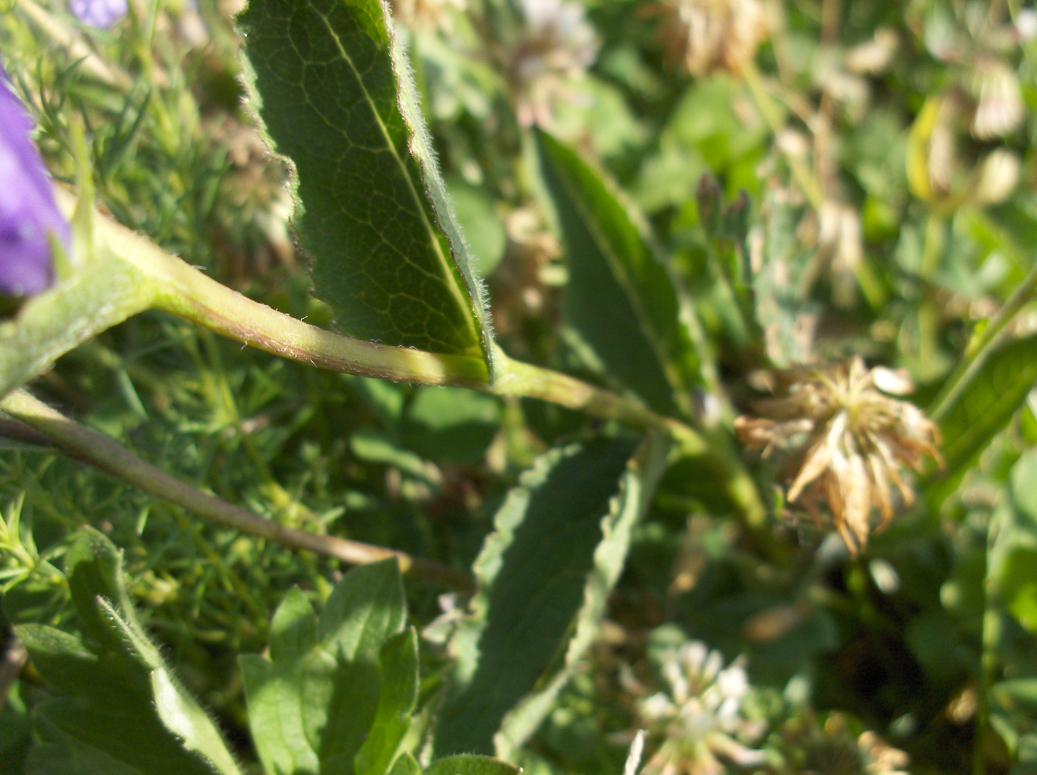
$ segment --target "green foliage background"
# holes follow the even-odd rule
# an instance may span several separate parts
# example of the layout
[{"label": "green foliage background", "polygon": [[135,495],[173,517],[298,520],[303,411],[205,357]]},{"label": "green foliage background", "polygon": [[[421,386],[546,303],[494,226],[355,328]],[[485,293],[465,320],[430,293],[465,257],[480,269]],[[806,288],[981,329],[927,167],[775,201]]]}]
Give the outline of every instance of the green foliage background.
[{"label": "green foliage background", "polygon": [[[307,670],[326,677],[320,643],[356,609],[334,607],[374,566],[345,573],[340,564],[213,526],[30,442],[0,441],[0,581],[4,651],[24,641],[34,657],[5,690],[0,717],[0,772],[120,771],[99,753],[69,769],[70,730],[89,737],[85,701],[108,673],[56,677],[38,655],[53,643],[129,678],[125,711],[148,710],[153,672],[176,672],[182,692],[214,715],[236,767],[256,772],[421,772],[462,772],[489,762],[429,764],[428,752],[497,754],[533,773],[619,773],[640,718],[628,675],[661,687],[653,643],[694,639],[744,662],[753,690],[748,713],[767,729],[751,743],[769,756],[754,772],[842,771],[816,763],[817,732],[835,713],[911,755],[910,773],[1028,773],[1037,767],[1037,421],[1034,316],[1036,42],[990,43],[1000,30],[1024,28],[1022,3],[785,3],[782,25],[746,72],[690,76],[664,56],[649,2],[583,2],[601,46],[575,97],[555,104],[548,132],[531,132],[517,122],[508,56],[523,27],[514,3],[472,0],[450,26],[401,29],[417,92],[397,105],[387,37],[372,2],[255,3],[241,22],[254,64],[243,72],[241,38],[224,3],[138,2],[128,19],[109,32],[86,30],[54,3],[51,29],[19,3],[0,17],[3,61],[40,122],[39,143],[57,181],[76,183],[79,163],[90,165],[101,209],[233,288],[307,322],[377,341],[491,359],[487,299],[499,344],[507,354],[588,379],[704,428],[713,448],[731,453],[730,420],[749,408],[755,370],[855,354],[911,373],[919,406],[940,409],[944,464],[917,478],[918,501],[853,559],[829,529],[782,503],[780,474],[770,462],[750,461],[770,511],[764,520],[744,514],[703,456],[551,404],[448,387],[417,387],[322,371],[250,351],[166,314],[148,312],[80,347],[32,384],[35,392],[177,476],[290,527],[388,546],[474,573],[472,599],[411,577],[383,603],[393,624],[338,663],[357,696],[337,697],[343,751],[310,730],[306,747],[268,735],[263,716],[296,702]],[[966,91],[984,60],[998,56],[1017,77],[1026,114],[1018,127],[998,141],[958,133],[949,194],[935,194],[916,177],[927,162],[925,106]],[[283,14],[310,14],[309,25],[334,12],[368,34],[338,43],[366,62],[300,90],[277,82],[263,61],[296,68]],[[76,571],[103,562],[122,567],[117,606],[138,652],[77,594]],[[818,238],[816,215],[824,205],[844,207],[859,219],[862,259],[849,268]],[[996,203],[976,198],[982,161],[996,148],[1020,159],[1020,182]],[[899,41],[888,66],[853,74],[846,57],[886,29]],[[975,376],[950,400],[947,379],[982,350]],[[326,136],[309,131],[325,104],[342,108]],[[174,745],[187,771],[206,771],[204,760]],[[298,247],[288,233],[293,197],[300,199]],[[383,208],[374,184],[407,188]],[[991,318],[1016,304],[1004,331],[990,331]],[[294,158],[292,169],[263,143],[260,119],[278,151]],[[147,727],[166,745],[169,732],[156,712]]]}]

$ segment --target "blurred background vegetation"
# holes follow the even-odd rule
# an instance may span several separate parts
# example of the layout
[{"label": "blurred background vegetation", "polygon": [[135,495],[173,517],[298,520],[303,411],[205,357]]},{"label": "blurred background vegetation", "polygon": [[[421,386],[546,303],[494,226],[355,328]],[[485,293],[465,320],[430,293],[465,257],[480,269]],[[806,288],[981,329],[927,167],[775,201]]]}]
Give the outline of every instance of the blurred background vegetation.
[{"label": "blurred background vegetation", "polygon": [[[1033,275],[1036,260],[1037,11],[1019,2],[832,0],[793,3],[744,0],[627,1],[400,0],[397,8],[444,173],[489,289],[499,341],[514,356],[585,376],[595,368],[561,317],[567,262],[538,199],[523,127],[538,121],[607,171],[649,223],[699,312],[724,385],[745,412],[758,369],[859,355],[911,375],[919,405],[929,405],[971,341]],[[743,524],[689,460],[674,460],[637,537],[602,638],[525,754],[530,773],[619,773],[635,730],[649,728],[648,756],[657,772],[1037,773],[1037,399],[1034,393],[986,449],[972,449],[945,474],[930,470],[917,484],[917,503],[853,558],[834,533],[782,502],[778,473],[761,464],[758,477],[776,512],[765,526]],[[421,389],[318,371],[251,352],[163,314],[148,313],[77,349],[34,386],[38,393],[90,425],[122,439],[163,469],[290,526],[391,546],[462,568],[470,566],[504,493],[536,455],[561,439],[578,438],[594,421],[551,406],[442,388]],[[6,68],[40,123],[39,143],[57,180],[75,183],[78,133],[85,135],[100,207],[226,284],[297,317],[330,326],[330,313],[309,294],[306,261],[291,243],[288,171],[263,145],[243,99],[234,0],[136,0],[127,18],[108,31],[84,27],[59,3],[0,0],[0,44]],[[0,643],[15,663],[10,622],[66,623],[71,612],[61,558],[76,525],[95,524],[125,551],[134,596],[178,671],[247,752],[237,654],[263,650],[273,607],[294,583],[320,599],[343,571],[336,564],[212,526],[43,449],[5,441],[0,459]],[[667,726],[663,695],[681,705],[675,671],[693,675],[721,659],[732,705],[708,708],[727,743],[683,748]],[[30,666],[0,683],[0,772],[19,772],[29,741],[28,712],[47,693]],[[750,262],[763,341],[754,336],[722,268],[730,259]],[[413,622],[428,624],[457,603],[441,589],[413,580],[407,584]],[[1037,332],[1032,292],[1006,324],[1014,338]],[[445,664],[432,627],[422,656],[433,670]],[[695,399],[706,424],[716,403],[705,391]]]}]

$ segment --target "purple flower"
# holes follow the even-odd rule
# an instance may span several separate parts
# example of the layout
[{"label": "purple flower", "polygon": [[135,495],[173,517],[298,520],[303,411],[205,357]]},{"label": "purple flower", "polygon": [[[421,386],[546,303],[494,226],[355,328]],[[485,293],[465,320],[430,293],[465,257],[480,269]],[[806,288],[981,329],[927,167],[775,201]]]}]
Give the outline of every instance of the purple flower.
[{"label": "purple flower", "polygon": [[37,294],[50,287],[54,280],[54,266],[50,235],[57,236],[67,252],[71,252],[71,230],[67,221],[57,208],[51,182],[41,157],[32,140],[33,121],[11,89],[6,73],[0,65],[0,296],[25,297]]},{"label": "purple flower", "polygon": [[125,17],[128,11],[128,0],[69,0],[69,7],[72,13],[84,24],[101,29],[107,29],[115,24]]}]

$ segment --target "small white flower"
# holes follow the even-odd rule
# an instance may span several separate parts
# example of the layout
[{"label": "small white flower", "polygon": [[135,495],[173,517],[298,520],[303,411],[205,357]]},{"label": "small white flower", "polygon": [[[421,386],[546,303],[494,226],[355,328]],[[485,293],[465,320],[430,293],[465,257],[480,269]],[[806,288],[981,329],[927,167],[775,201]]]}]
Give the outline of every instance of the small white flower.
[{"label": "small white flower", "polygon": [[520,123],[524,125],[549,124],[556,105],[565,100],[580,99],[573,85],[596,59],[599,43],[597,36],[585,17],[585,11],[581,5],[563,0],[519,0],[526,26],[509,52],[509,79]]},{"label": "small white flower", "polygon": [[763,753],[747,747],[743,741],[757,738],[762,729],[744,717],[742,704],[749,691],[748,675],[738,662],[725,667],[722,655],[698,641],[691,641],[662,653],[660,670],[666,689],[639,701],[637,705],[641,723],[658,747],[642,771],[642,775],[720,775],[725,772],[724,761],[750,765],[762,763]]}]

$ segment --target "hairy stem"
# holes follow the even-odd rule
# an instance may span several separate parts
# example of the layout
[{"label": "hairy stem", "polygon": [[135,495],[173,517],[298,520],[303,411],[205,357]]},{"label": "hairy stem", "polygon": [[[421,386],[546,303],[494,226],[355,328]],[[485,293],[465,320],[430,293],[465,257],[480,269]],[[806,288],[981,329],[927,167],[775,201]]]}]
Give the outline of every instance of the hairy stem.
[{"label": "hairy stem", "polygon": [[97,230],[106,240],[113,253],[132,267],[142,280],[156,289],[153,307],[177,314],[227,337],[278,356],[326,369],[391,380],[434,385],[482,386],[488,379],[487,368],[480,358],[433,353],[372,343],[333,333],[311,325],[252,300],[221,284],[176,257],[166,253],[145,238],[106,218],[97,216]]},{"label": "hairy stem", "polygon": [[[636,399],[620,395],[557,372],[512,360],[498,350],[498,377],[492,385],[483,359],[387,346],[359,340],[313,326],[239,294],[110,219],[95,213],[95,257],[55,290],[30,303],[15,327],[16,340],[0,339],[0,395],[40,374],[60,355],[127,317],[150,307],[177,314],[228,338],[282,357],[330,370],[417,384],[468,387],[503,396],[535,398],[641,429],[662,430],[679,441],[688,455],[701,456],[706,467],[724,482],[729,496],[750,525],[759,526],[766,512],[750,476],[726,437],[707,435],[677,420],[656,414]],[[75,205],[70,193],[58,192],[62,207],[70,212]],[[47,308],[37,315],[34,305]],[[26,326],[38,318],[39,325]]]},{"label": "hairy stem", "polygon": [[702,458],[704,466],[724,483],[724,489],[750,527],[759,527],[767,515],[755,484],[740,460],[731,448],[730,440],[717,434],[706,435],[675,419],[657,414],[640,403],[557,372],[511,359],[498,349],[496,356],[498,379],[491,391],[499,395],[540,399],[599,417],[616,420],[627,425],[647,430],[661,430],[680,444],[685,454]]},{"label": "hairy stem", "polygon": [[109,437],[79,424],[22,390],[16,390],[0,401],[0,410],[34,429],[48,439],[53,446],[73,457],[105,472],[148,493],[180,506],[211,522],[290,547],[310,551],[351,564],[365,564],[392,558],[397,561],[403,573],[459,589],[470,589],[471,582],[467,574],[432,561],[412,556],[400,551],[329,536],[322,536],[286,527],[193,487],[150,464]]}]

